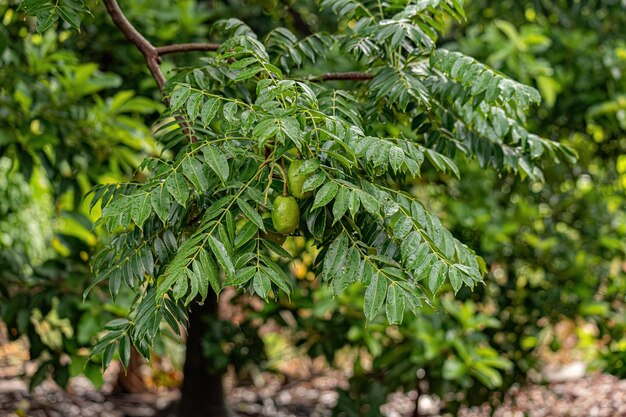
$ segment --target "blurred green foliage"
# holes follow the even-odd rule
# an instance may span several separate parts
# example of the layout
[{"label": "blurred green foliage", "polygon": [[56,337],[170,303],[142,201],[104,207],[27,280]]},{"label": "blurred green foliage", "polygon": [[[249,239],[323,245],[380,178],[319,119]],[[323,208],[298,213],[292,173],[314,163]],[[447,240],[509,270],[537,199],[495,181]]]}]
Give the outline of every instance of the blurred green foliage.
[{"label": "blurred green foliage", "polygon": [[20,173],[10,174],[12,164],[10,158],[2,157],[0,161],[0,263],[4,266],[6,271],[19,276],[28,275],[31,271],[31,264],[38,265],[51,255],[47,245],[52,234],[52,230],[47,223],[49,206],[49,198],[34,186],[32,190],[28,183]]},{"label": "blurred green foliage", "polygon": [[500,2],[496,5],[477,1],[475,11],[478,15],[472,24],[463,29],[464,35],[455,47],[486,60],[498,70],[536,86],[543,93],[544,101],[536,116],[528,121],[536,132],[574,146],[580,157],[577,166],[555,165],[546,169],[546,184],[523,183],[513,178],[487,178],[477,172],[465,182],[446,186],[456,189],[463,202],[446,201],[449,222],[459,221],[455,230],[475,245],[492,266],[492,276],[484,290],[483,302],[494,303],[505,332],[492,334],[499,350],[507,351],[524,372],[531,362],[529,353],[538,346],[546,327],[566,318],[577,318],[594,324],[599,328],[598,341],[609,342],[603,349],[606,368],[623,375],[623,360],[617,352],[624,334],[625,247],[626,223],[623,153],[626,149],[624,96],[626,92],[623,5],[615,1],[571,2]]}]

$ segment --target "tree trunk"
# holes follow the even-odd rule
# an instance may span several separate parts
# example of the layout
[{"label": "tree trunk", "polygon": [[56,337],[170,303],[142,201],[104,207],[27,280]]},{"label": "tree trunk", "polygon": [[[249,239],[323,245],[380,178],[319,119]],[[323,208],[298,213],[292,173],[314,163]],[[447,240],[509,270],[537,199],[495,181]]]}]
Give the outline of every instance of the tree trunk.
[{"label": "tree trunk", "polygon": [[117,384],[116,389],[123,393],[129,393],[134,394],[147,392],[148,388],[143,379],[141,373],[141,367],[143,363],[143,359],[137,350],[133,347],[131,347],[131,354],[127,369],[125,371],[122,369],[117,378]]},{"label": "tree trunk", "polygon": [[230,415],[225,403],[222,380],[222,375],[210,373],[202,351],[202,339],[207,329],[207,320],[217,319],[217,302],[213,293],[205,300],[205,305],[193,304],[189,319],[189,323],[184,370],[184,379],[181,391],[181,396],[178,413],[179,417],[226,417]]}]

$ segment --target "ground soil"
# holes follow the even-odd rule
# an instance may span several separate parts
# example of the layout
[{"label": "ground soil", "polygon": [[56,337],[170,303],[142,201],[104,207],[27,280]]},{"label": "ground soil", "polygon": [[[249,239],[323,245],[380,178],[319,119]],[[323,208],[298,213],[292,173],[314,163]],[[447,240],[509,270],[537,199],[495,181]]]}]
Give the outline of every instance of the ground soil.
[{"label": "ground soil", "polygon": [[[0,339],[0,417],[169,417],[179,396],[178,389],[151,386],[147,392],[128,394],[115,389],[115,368],[108,373],[104,387],[96,391],[86,378],[74,378],[65,392],[51,381],[46,381],[30,394],[27,389],[28,375],[36,370],[36,364],[30,361],[23,344]],[[459,413],[459,417],[486,417],[492,415],[499,417],[626,417],[626,381],[610,375],[596,373],[572,377],[548,384],[529,384],[511,389],[500,407],[493,411],[487,406],[464,409]],[[227,399],[236,417],[320,417],[331,416],[331,411],[337,400],[337,388],[346,387],[348,377],[343,372],[319,366],[308,366],[312,370],[308,374],[290,378],[280,374],[264,373],[256,375],[251,381],[243,382],[230,378],[226,381]],[[416,392],[393,394],[381,411],[381,415],[392,417],[415,417]],[[441,416],[438,399],[424,395],[419,398],[420,416]]]}]

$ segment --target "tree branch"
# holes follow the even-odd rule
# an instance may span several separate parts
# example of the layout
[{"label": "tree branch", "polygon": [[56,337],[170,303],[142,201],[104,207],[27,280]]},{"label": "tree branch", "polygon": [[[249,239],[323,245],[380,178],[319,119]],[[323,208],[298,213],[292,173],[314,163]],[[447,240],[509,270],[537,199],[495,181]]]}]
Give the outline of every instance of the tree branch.
[{"label": "tree branch", "polygon": [[159,67],[160,57],[157,50],[130,22],[123,13],[116,0],[102,0],[106,8],[114,23],[129,41],[139,49],[145,57],[147,65],[160,90],[163,91],[163,87],[166,81],[165,77]]},{"label": "tree branch", "polygon": [[[123,13],[116,0],[102,0],[106,8],[114,23],[129,41],[141,51],[145,58],[147,66],[162,93],[166,79],[159,66],[160,62],[160,56],[157,48],[142,35],[130,22]],[[199,141],[192,128],[184,116],[178,116],[177,118],[184,129],[184,132],[189,135],[191,143]],[[169,101],[166,97],[164,102],[169,103]]]},{"label": "tree branch", "polygon": [[328,73],[313,77],[309,78],[309,81],[314,82],[343,80],[344,81],[365,81],[370,80],[375,77],[373,74],[365,72],[340,72],[338,73]]},{"label": "tree branch", "polygon": [[216,51],[220,46],[219,44],[201,43],[186,43],[184,44],[176,44],[159,47],[156,48],[156,51],[159,56],[170,54],[185,52],[202,51]]},{"label": "tree branch", "polygon": [[[162,91],[166,81],[165,77],[159,67],[161,55],[195,51],[214,51],[219,48],[220,44],[200,43],[189,43],[168,45],[160,47],[156,47],[143,36],[130,22],[123,13],[116,0],[103,0],[107,10],[113,21],[127,39],[141,51],[145,58],[148,67],[160,90]],[[347,81],[367,81],[373,78],[372,74],[364,72],[343,72],[341,73],[329,73],[311,77],[309,81],[314,82],[344,80]]]}]

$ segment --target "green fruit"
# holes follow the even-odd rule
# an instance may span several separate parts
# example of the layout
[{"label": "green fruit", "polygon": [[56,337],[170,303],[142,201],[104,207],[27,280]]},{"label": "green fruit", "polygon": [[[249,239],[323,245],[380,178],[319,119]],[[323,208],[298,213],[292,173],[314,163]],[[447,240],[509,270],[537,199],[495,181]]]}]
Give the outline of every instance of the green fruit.
[{"label": "green fruit", "polygon": [[[260,232],[260,237],[271,241],[281,246],[282,246],[286,239],[286,236],[267,229],[267,232]],[[262,219],[271,219],[271,214],[269,211],[265,211],[262,215]],[[266,225],[267,227],[267,222]]]},{"label": "green fruit", "polygon": [[294,160],[290,165],[288,169],[287,176],[287,180],[290,193],[295,197],[299,199],[309,198],[313,193],[310,191],[303,193],[303,187],[304,183],[312,174],[298,174],[298,171],[305,161],[303,160]]},{"label": "green fruit", "polygon": [[288,196],[277,196],[273,203],[272,222],[275,230],[282,234],[291,234],[297,229],[300,218],[300,210],[297,202],[294,197]]}]

